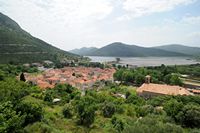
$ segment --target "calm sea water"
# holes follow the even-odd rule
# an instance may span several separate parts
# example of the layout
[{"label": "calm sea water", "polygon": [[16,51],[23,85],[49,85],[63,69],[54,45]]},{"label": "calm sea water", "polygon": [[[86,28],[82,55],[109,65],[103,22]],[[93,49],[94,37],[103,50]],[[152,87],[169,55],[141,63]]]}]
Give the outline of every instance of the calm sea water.
[{"label": "calm sea water", "polygon": [[[200,62],[194,60],[188,57],[189,58],[185,57],[121,57],[120,60],[121,58],[120,64],[126,64],[133,65],[141,67],[142,66],[160,66],[161,64],[170,65],[180,65],[193,64],[200,63]],[[100,63],[114,61],[117,59],[114,57],[106,57],[92,56],[88,56],[91,60],[91,62],[102,62]]]}]

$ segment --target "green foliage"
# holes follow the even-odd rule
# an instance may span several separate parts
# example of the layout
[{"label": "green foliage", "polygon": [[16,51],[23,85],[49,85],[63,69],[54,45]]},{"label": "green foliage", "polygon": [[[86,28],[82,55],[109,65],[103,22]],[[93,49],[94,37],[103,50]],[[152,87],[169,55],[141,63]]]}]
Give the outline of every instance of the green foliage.
[{"label": "green foliage", "polygon": [[95,108],[94,103],[95,105],[95,99],[90,96],[88,96],[81,98],[78,102],[76,107],[77,109],[78,116],[79,120],[78,123],[87,127],[88,127],[94,122],[95,116]]},{"label": "green foliage", "polygon": [[145,76],[141,74],[138,74],[135,78],[137,86],[138,85],[142,85],[143,84],[145,80]]},{"label": "green foliage", "polygon": [[22,112],[20,113],[25,114],[25,125],[27,125],[31,123],[33,123],[37,121],[41,121],[41,120],[43,117],[43,111],[42,106],[38,103],[32,102],[25,100],[24,100],[20,102],[16,107],[17,112]]},{"label": "green foliage", "polygon": [[113,113],[114,114],[116,110],[116,108],[114,104],[110,102],[108,104],[107,102],[103,104],[102,113],[103,111],[103,116],[108,118],[112,117]]},{"label": "green foliage", "polygon": [[48,90],[50,91],[45,92],[44,101],[51,102],[53,101],[53,91]]},{"label": "green foliage", "polygon": [[162,120],[158,120],[161,119],[156,116],[148,116],[140,119],[139,119],[135,122],[126,127],[123,132],[126,133],[182,133],[183,131],[183,129],[179,126],[169,123],[162,122],[164,121]]},{"label": "green foliage", "polygon": [[[136,95],[134,88],[123,85],[119,85],[112,83],[107,84],[103,89],[99,90],[92,89],[86,91],[85,96],[81,96],[81,92],[77,89],[67,84],[62,85],[58,84],[52,89],[48,89],[45,91],[38,90],[38,87],[16,80],[16,76],[20,74],[23,70],[30,71],[27,67],[25,70],[22,66],[4,65],[0,65],[0,75],[2,75],[0,82],[0,132],[59,132],[125,132],[129,133],[133,132],[142,133],[148,132],[159,133],[161,132],[166,133],[199,132],[200,107],[199,109],[200,101],[200,96],[160,96],[149,99],[144,99]],[[151,73],[155,79],[162,80],[173,71],[178,70],[178,67],[174,67],[169,69],[165,66],[160,66],[166,69],[165,72],[165,76],[158,77],[157,67],[153,71],[149,68],[142,68],[134,70],[128,70],[122,69],[118,71],[126,71],[125,75],[129,75],[128,72],[134,73],[134,81],[137,74],[145,75]],[[60,98],[62,102],[54,103],[51,102],[56,98]],[[126,99],[117,96],[117,94],[121,94],[126,95]],[[170,74],[170,79],[171,77],[173,74]]]},{"label": "green foliage", "polygon": [[80,96],[80,92],[75,88],[68,84],[57,84],[53,89],[49,89],[44,92],[44,101],[46,101],[52,103],[52,102],[54,98],[58,98],[61,99],[61,103],[60,101],[59,104],[63,105],[70,102],[70,100],[74,99],[76,96]]},{"label": "green foliage", "polygon": [[173,74],[170,79],[170,84],[173,85],[177,85],[182,86],[183,84],[178,75]]},{"label": "green foliage", "polygon": [[168,101],[164,104],[164,109],[167,114],[168,115],[175,119],[176,119],[176,115],[180,112],[183,107],[183,106],[182,102],[178,102],[177,100],[173,99],[172,99]]},{"label": "green foliage", "polygon": [[122,132],[124,130],[125,126],[125,125],[124,121],[120,118],[119,117],[113,116],[111,120],[111,122],[113,126],[116,130],[118,132]]},{"label": "green foliage", "polygon": [[12,108],[14,108],[11,102],[7,102],[3,103],[0,103],[0,131],[1,133],[5,132],[14,133],[20,132],[22,129],[22,125],[24,122],[24,116],[20,116],[20,114],[16,114],[18,113]]},{"label": "green foliage", "polygon": [[5,75],[3,71],[0,70],[0,81],[4,80]]},{"label": "green foliage", "polygon": [[151,76],[151,82],[154,83],[159,83],[163,84],[163,83],[171,85],[177,85],[181,86],[183,85],[183,81],[179,78],[181,74],[185,74],[189,75],[190,78],[195,78],[193,79],[199,80],[200,72],[199,74],[200,69],[200,65],[198,64],[194,65],[184,66],[167,66],[163,65],[155,67],[151,67],[141,68],[131,69],[119,68],[113,76],[115,81],[120,81],[124,84],[128,84],[131,83],[136,85],[139,86],[144,83],[146,74]]},{"label": "green foliage", "polygon": [[200,128],[200,124],[199,126],[200,120],[200,106],[194,105],[185,105],[182,110],[178,113],[176,117],[179,122],[184,126],[193,128],[195,127]]},{"label": "green foliage", "polygon": [[71,118],[73,115],[73,106],[69,104],[65,105],[62,111],[65,118]]},{"label": "green foliage", "polygon": [[66,52],[54,47],[51,45],[43,41],[32,36],[21,28],[18,24],[8,17],[0,13],[0,44],[1,42],[0,49],[0,63],[7,63],[11,62],[15,63],[40,62],[46,60],[59,61],[63,59],[76,59],[80,57],[67,52]]},{"label": "green foliage", "polygon": [[142,105],[144,106],[140,106],[136,108],[137,115],[140,117],[143,117],[154,112],[154,110],[153,106],[149,105]]},{"label": "green foliage", "polygon": [[0,95],[1,93],[0,101],[10,101],[17,102],[22,98],[25,96],[29,95],[30,93],[31,92],[32,92],[34,88],[28,87],[30,86],[26,84],[26,83],[15,80],[17,79],[7,78],[6,80],[0,81]]},{"label": "green foliage", "polygon": [[164,50],[153,48],[147,48],[141,47],[134,45],[129,45],[118,42],[116,42],[111,44],[110,44],[94,51],[90,51],[85,53],[84,55],[93,56],[99,56],[116,57],[141,57],[156,56],[160,57],[161,56],[180,56],[185,56],[185,54],[173,52],[166,51]]},{"label": "green foliage", "polygon": [[129,103],[136,105],[143,105],[145,103],[144,99],[136,95],[131,94],[126,100],[126,101],[124,102]]}]

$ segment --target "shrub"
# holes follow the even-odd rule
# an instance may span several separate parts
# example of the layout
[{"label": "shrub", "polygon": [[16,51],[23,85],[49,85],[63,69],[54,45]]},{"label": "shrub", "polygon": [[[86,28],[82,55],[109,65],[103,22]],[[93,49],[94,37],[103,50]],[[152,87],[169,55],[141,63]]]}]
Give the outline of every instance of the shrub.
[{"label": "shrub", "polygon": [[113,117],[112,118],[111,122],[113,126],[118,132],[122,132],[124,130],[125,124],[122,120],[122,119],[119,118],[115,116]]},{"label": "shrub", "polygon": [[179,112],[182,108],[183,106],[183,104],[182,103],[177,101],[178,100],[172,99],[168,101],[164,104],[164,110],[167,114],[168,115],[175,119],[175,117]]},{"label": "shrub", "polygon": [[64,106],[63,111],[62,111],[65,118],[71,118],[73,115],[73,106],[72,106],[69,104],[68,104]]},{"label": "shrub", "polygon": [[31,123],[33,123],[37,121],[40,121],[43,117],[43,111],[42,107],[39,103],[31,102],[25,100],[21,101],[17,106],[16,109],[17,111],[23,113],[21,114],[25,114],[25,125],[27,125]]},{"label": "shrub", "polygon": [[11,102],[4,102],[6,103],[1,103],[0,106],[0,131],[1,133],[5,133],[9,132],[11,133],[18,132],[22,129],[22,125],[24,122],[24,116],[19,116],[21,115],[16,113],[18,112],[15,111]]},{"label": "shrub", "polygon": [[102,110],[103,114],[103,116],[108,118],[113,117],[111,116],[115,113],[116,109],[115,105],[113,103],[109,102],[110,103],[104,103]]},{"label": "shrub", "polygon": [[186,107],[185,105],[181,111],[180,111],[176,117],[179,122],[184,126],[193,128],[197,127],[195,128],[200,128],[200,107],[196,105],[186,105]]},{"label": "shrub", "polygon": [[78,101],[77,106],[77,110],[79,121],[78,120],[79,124],[86,126],[87,127],[88,127],[94,122],[95,116],[95,99],[90,96],[86,96],[84,97],[83,97]]}]

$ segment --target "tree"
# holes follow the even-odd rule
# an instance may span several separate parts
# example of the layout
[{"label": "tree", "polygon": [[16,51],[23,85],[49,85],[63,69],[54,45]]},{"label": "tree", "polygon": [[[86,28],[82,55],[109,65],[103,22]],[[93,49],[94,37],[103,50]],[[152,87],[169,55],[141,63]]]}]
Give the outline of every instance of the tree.
[{"label": "tree", "polygon": [[177,74],[169,74],[164,77],[164,81],[166,84],[177,85],[182,86],[183,84],[181,80]]},{"label": "tree", "polygon": [[24,81],[25,83],[26,80],[24,74],[25,73],[21,73],[20,77],[20,81]]},{"label": "tree", "polygon": [[0,70],[0,80],[1,82],[4,78],[5,77],[4,72]]},{"label": "tree", "polygon": [[31,102],[27,100],[24,100],[22,101],[18,104],[16,108],[17,112],[22,112],[20,113],[25,114],[25,125],[27,125],[31,123],[33,123],[37,121],[40,121],[43,117],[43,111],[42,107],[39,103]]},{"label": "tree", "polygon": [[73,106],[72,106],[69,104],[68,104],[64,106],[63,111],[62,111],[65,118],[71,118],[73,115]]},{"label": "tree", "polygon": [[124,71],[122,75],[122,77],[123,81],[128,82],[133,82],[134,80],[134,74],[132,72],[128,71]]},{"label": "tree", "polygon": [[126,98],[126,99],[132,94],[128,91],[127,90],[125,94]]},{"label": "tree", "polygon": [[11,133],[20,132],[21,128],[22,130],[22,125],[24,122],[24,116],[19,116],[21,115],[16,113],[18,112],[15,111],[13,106],[11,102],[4,102],[6,103],[1,103],[0,106],[0,132],[3,133],[8,133],[6,132]]},{"label": "tree", "polygon": [[182,86],[183,84],[181,80],[178,75],[174,74],[173,74],[170,80],[170,84],[175,85],[177,85]]},{"label": "tree", "polygon": [[137,85],[140,85],[144,83],[145,81],[145,76],[141,74],[137,74],[135,78],[135,81]]},{"label": "tree", "polygon": [[183,104],[182,103],[177,101],[178,100],[172,99],[168,101],[164,104],[164,110],[166,111],[167,115],[171,116],[172,118],[177,119],[175,118],[176,116],[182,108],[183,106]]},{"label": "tree", "polygon": [[136,95],[131,94],[126,100],[126,101],[124,102],[133,104],[138,105],[143,105],[145,103],[144,99]]},{"label": "tree", "polygon": [[118,64],[121,59],[120,58],[116,58],[116,61]]},{"label": "tree", "polygon": [[178,113],[176,117],[179,122],[184,126],[192,128],[200,128],[200,107],[197,105],[185,105],[182,110]]},{"label": "tree", "polygon": [[170,82],[172,76],[170,75],[172,74],[169,74],[164,77],[164,82],[167,84],[171,84],[171,80]]},{"label": "tree", "polygon": [[53,93],[51,90],[46,90],[44,98],[44,101],[51,102],[53,101],[53,95],[52,97]]},{"label": "tree", "polygon": [[122,81],[123,79],[122,78],[123,70],[121,69],[119,70],[116,72],[115,72],[113,76],[115,80]]},{"label": "tree", "polygon": [[122,120],[122,119],[119,118],[115,116],[113,117],[112,118],[111,122],[113,126],[118,132],[122,132],[124,130],[125,124]]},{"label": "tree", "polygon": [[116,109],[115,105],[114,104],[110,102],[111,103],[104,103],[102,110],[104,117],[111,118],[109,117],[113,117],[111,116],[115,113]]},{"label": "tree", "polygon": [[87,96],[83,97],[78,101],[77,106],[77,111],[79,120],[79,124],[83,125],[87,127],[88,127],[94,122],[95,116],[95,100],[90,96]]}]

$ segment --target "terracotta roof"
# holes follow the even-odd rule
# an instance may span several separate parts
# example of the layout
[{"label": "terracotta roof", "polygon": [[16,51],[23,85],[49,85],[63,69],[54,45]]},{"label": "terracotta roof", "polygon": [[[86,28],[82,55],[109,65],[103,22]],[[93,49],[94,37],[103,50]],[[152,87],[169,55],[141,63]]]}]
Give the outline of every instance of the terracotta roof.
[{"label": "terracotta roof", "polygon": [[48,88],[53,88],[55,86],[48,84],[50,83],[46,82],[40,80],[38,81],[37,82],[38,86],[43,89]]},{"label": "terracotta roof", "polygon": [[[27,75],[26,79],[30,81],[38,81],[38,85],[42,87],[43,88],[45,88],[45,86],[55,85],[54,82],[60,81],[58,82],[63,83],[67,83],[72,85],[81,84],[90,84],[95,82],[98,80],[103,80],[101,79],[108,80],[113,79],[113,75],[116,70],[112,68],[111,69],[109,68],[104,69],[87,67],[64,67],[66,68],[58,69],[49,69],[45,71],[41,74],[36,76],[37,75],[33,75],[27,74]],[[72,76],[72,73],[81,74],[82,76],[80,77]],[[94,73],[95,74],[91,76],[90,73]],[[51,84],[49,84],[49,82],[53,82],[53,83],[52,85]]]},{"label": "terracotta roof", "polygon": [[200,94],[200,90],[192,90],[192,92],[196,94]]},{"label": "terracotta roof", "polygon": [[178,86],[172,86],[168,85],[156,84],[151,83],[149,84],[144,83],[142,86],[137,89],[137,93],[149,92],[154,93],[166,95],[191,95],[191,93],[186,89],[182,87]]}]

